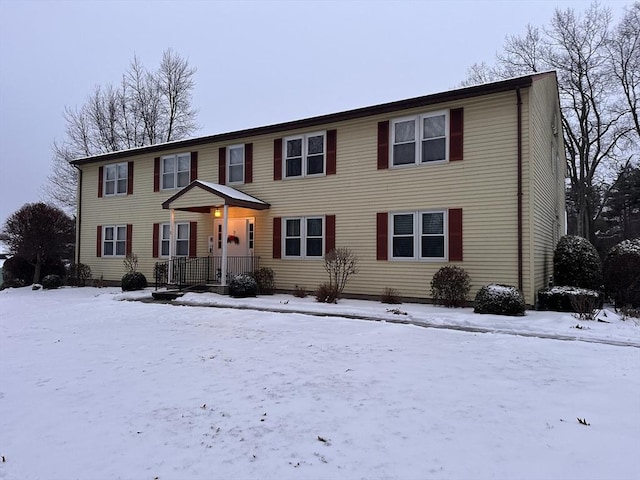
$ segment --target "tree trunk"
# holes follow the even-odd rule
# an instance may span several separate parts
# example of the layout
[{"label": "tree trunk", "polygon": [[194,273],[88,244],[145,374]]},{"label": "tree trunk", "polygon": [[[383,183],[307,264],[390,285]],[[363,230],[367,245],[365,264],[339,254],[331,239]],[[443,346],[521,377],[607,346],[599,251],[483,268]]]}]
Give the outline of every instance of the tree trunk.
[{"label": "tree trunk", "polygon": [[41,268],[42,262],[41,254],[39,252],[36,257],[36,261],[33,279],[33,283],[35,284],[40,283]]}]

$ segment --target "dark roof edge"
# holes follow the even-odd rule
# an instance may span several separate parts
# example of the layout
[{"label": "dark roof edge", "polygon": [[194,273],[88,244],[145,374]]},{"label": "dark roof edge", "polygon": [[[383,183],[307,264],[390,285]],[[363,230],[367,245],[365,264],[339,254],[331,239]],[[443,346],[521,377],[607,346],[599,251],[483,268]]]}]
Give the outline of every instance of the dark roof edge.
[{"label": "dark roof edge", "polygon": [[241,138],[274,133],[301,128],[313,127],[324,124],[331,123],[387,113],[401,110],[502,92],[531,86],[534,78],[542,77],[555,72],[547,72],[512,78],[505,80],[468,87],[392,102],[298,120],[218,134],[152,145],[77,159],[70,162],[75,165],[79,165],[140,155],[178,148],[187,148],[204,144],[229,141]]}]

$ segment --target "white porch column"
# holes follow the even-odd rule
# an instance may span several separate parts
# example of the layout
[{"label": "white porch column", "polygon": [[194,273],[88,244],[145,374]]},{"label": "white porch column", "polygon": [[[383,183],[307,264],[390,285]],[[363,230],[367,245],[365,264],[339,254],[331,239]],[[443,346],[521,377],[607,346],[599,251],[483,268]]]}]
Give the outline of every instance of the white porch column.
[{"label": "white porch column", "polygon": [[227,253],[228,219],[228,205],[225,204],[223,208],[222,236],[222,247],[221,270],[221,286],[227,286]]},{"label": "white porch column", "polygon": [[169,262],[168,277],[168,281],[172,281],[173,277],[173,262],[172,262],[175,252],[174,253],[175,247],[175,210],[171,208],[170,213],[170,228],[169,251]]}]

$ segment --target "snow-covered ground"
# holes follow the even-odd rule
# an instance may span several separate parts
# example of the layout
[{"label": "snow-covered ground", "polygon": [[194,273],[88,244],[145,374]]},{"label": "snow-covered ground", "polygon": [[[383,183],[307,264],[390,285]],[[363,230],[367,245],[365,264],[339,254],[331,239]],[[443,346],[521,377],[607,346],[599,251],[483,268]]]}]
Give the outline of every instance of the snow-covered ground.
[{"label": "snow-covered ground", "polygon": [[[530,311],[524,318],[474,315],[470,309],[453,310],[424,305],[405,304],[394,306],[348,299],[331,306],[285,295],[238,300],[211,294],[188,294],[180,301],[192,304],[237,306],[242,308],[167,305],[117,300],[149,296],[151,292],[123,294],[117,289],[69,288],[54,291],[36,291],[26,288],[0,291],[0,480],[59,479],[428,479],[639,479],[640,471],[640,322],[620,319],[610,310],[601,318],[611,323],[578,321],[569,314]],[[340,315],[386,320],[369,322]],[[482,331],[456,331],[442,326]]]}]

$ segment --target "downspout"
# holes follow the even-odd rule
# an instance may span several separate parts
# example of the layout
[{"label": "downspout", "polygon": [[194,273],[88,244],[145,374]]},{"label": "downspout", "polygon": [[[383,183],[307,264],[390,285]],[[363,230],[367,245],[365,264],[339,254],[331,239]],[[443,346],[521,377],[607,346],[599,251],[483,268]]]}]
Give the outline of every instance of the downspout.
[{"label": "downspout", "polygon": [[522,293],[523,289],[523,228],[522,199],[523,195],[522,186],[522,101],[520,89],[516,89],[517,97],[517,219],[518,265],[518,288]]},{"label": "downspout", "polygon": [[81,209],[82,203],[81,199],[82,185],[82,172],[81,168],[74,164],[73,166],[78,170],[77,198],[76,212],[77,218],[76,217],[75,248],[75,261],[76,265],[80,264],[80,248],[81,246],[80,241],[81,219]]}]

